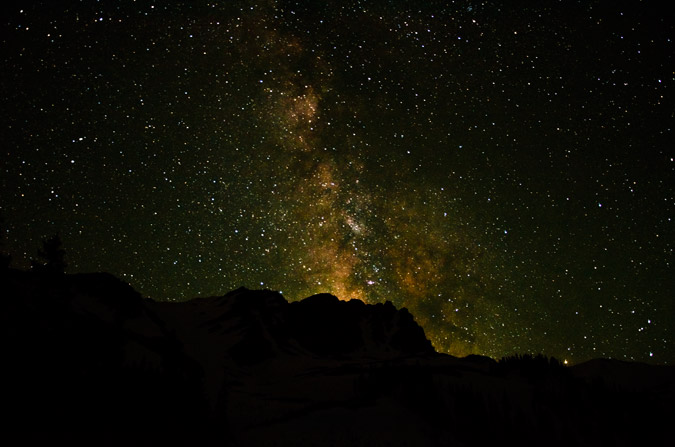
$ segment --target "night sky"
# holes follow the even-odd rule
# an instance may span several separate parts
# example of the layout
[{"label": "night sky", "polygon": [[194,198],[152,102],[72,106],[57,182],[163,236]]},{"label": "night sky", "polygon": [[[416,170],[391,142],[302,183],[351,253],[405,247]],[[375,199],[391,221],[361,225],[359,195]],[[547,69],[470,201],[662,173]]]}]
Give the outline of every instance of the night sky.
[{"label": "night sky", "polygon": [[523,352],[542,353],[575,363],[597,357],[675,364],[675,284],[673,276],[675,35],[672,15],[653,2],[544,1],[530,2],[343,1],[175,2],[169,1],[21,1],[3,6],[0,33],[0,142],[0,208],[3,250],[12,254],[12,267],[27,269],[43,238],[61,233],[70,272],[110,271],[150,298],[178,300],[221,294],[238,287],[279,289],[290,301],[323,291],[372,303],[389,300],[413,313],[438,351],[458,355],[473,353],[497,357]]}]

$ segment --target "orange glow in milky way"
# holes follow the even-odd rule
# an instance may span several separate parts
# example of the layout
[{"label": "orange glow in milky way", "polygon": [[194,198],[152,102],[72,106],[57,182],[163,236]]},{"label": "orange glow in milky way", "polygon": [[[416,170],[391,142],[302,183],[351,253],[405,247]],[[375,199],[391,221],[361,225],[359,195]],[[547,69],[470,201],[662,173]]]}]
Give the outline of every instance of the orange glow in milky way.
[{"label": "orange glow in milky way", "polygon": [[1,24],[2,69],[3,143],[0,182],[0,252],[10,252],[13,267],[28,267],[41,238],[60,231],[72,272],[110,270],[152,298],[181,299],[222,293],[240,286],[281,290],[290,300],[321,292],[373,302],[388,300],[413,312],[438,350],[455,354],[476,353],[498,356],[519,352],[543,352],[577,361],[598,356],[659,362],[675,358],[670,322],[658,317],[673,314],[672,269],[672,171],[672,20],[644,2],[581,2],[573,8],[555,2],[499,11],[476,1],[470,8],[460,2],[334,2],[329,9],[321,3],[271,0],[244,6],[234,2],[170,2],[154,8],[133,2],[98,2],[95,10],[77,2],[50,2],[50,11],[8,8]]}]

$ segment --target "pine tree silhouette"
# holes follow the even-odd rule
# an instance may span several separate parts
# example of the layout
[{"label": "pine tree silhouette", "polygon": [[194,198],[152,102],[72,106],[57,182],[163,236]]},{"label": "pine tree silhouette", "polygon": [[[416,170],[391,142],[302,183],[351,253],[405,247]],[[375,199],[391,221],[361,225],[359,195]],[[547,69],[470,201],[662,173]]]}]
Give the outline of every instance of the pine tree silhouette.
[{"label": "pine tree silhouette", "polygon": [[0,271],[7,270],[11,262],[11,255],[6,251],[5,247],[6,235],[4,223],[5,223],[4,218],[2,214],[0,214]]},{"label": "pine tree silhouette", "polygon": [[42,241],[42,249],[38,249],[38,255],[41,259],[41,261],[31,260],[31,268],[35,271],[53,274],[64,274],[67,264],[65,261],[65,251],[62,247],[62,242],[58,233],[51,237]]}]

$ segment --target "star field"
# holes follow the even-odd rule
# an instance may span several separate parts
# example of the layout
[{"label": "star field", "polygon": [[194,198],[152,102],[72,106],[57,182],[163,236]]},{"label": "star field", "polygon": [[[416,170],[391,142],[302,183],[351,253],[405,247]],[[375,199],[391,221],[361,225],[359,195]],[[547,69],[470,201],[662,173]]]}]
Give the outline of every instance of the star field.
[{"label": "star field", "polygon": [[175,300],[222,294],[240,286],[281,290],[289,300],[321,292],[372,302],[388,300],[411,311],[438,351],[459,355],[473,353],[499,357],[518,352],[542,352],[574,363],[599,356],[667,364],[675,361],[672,262],[675,158],[673,132],[675,73],[673,20],[667,12],[640,2],[445,2],[381,1],[316,2],[271,0],[256,2],[19,2],[4,8],[0,38],[2,142],[0,196],[4,250],[11,253],[14,267],[26,269],[43,238],[60,231],[71,272],[110,271],[152,298]]}]

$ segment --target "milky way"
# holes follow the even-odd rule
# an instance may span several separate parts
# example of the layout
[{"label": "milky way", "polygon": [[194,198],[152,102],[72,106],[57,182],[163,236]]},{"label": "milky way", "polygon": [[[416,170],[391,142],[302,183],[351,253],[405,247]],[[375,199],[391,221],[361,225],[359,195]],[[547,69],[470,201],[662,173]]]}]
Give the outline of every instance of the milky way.
[{"label": "milky way", "polygon": [[7,7],[2,20],[2,177],[0,185],[4,251],[11,253],[14,267],[26,269],[44,237],[60,232],[72,272],[106,270],[120,276],[150,298],[175,300],[221,294],[240,286],[280,290],[290,301],[321,292],[372,302],[388,300],[411,311],[438,350],[457,355],[474,353],[499,357],[517,352],[541,352],[574,362],[598,356],[662,363],[675,362],[672,264],[674,68],[673,21],[666,12],[634,2],[522,2],[365,2],[93,2],[51,1]]}]

